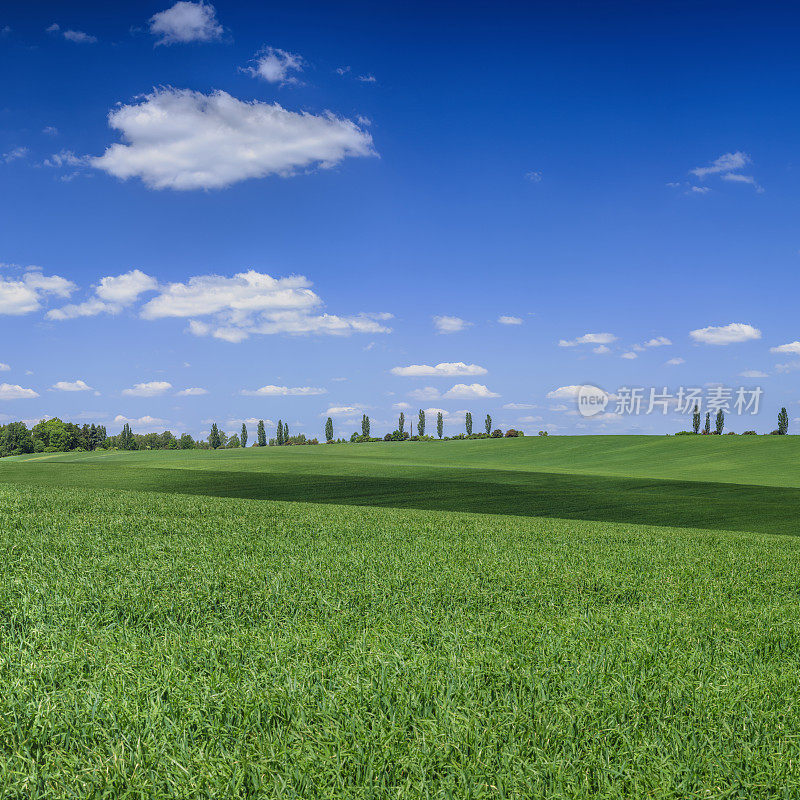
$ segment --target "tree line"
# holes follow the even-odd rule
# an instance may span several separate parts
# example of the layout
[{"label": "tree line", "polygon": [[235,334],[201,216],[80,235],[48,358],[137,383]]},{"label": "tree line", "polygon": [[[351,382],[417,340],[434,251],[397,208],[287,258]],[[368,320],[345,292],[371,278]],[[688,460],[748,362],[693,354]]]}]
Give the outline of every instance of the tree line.
[{"label": "tree line", "polygon": [[[701,433],[701,414],[699,406],[695,404],[692,416],[692,429],[691,434],[698,435],[722,435],[725,427],[725,415],[723,408],[719,408],[714,418],[714,429],[712,433],[711,412],[706,412]],[[787,410],[784,406],[777,415],[777,428],[771,431],[770,435],[788,435],[789,419]],[[748,430],[742,435],[756,435],[756,431]],[[688,435],[690,431],[682,431],[677,435]],[[732,431],[727,435],[733,435]]]}]

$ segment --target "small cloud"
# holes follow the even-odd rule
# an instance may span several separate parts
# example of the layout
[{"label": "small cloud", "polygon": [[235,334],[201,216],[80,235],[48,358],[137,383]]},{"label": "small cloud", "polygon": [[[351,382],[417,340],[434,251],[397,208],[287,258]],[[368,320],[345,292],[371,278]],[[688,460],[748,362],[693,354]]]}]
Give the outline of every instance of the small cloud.
[{"label": "small cloud", "polygon": [[65,30],[63,33],[63,38],[68,41],[76,43],[95,43],[99,40],[94,36],[81,31],[73,30]]},{"label": "small cloud", "polygon": [[57,128],[53,126],[47,126],[43,128],[42,133],[49,136],[57,136],[59,132]]},{"label": "small cloud", "polygon": [[176,393],[176,396],[199,396],[208,394],[208,390],[200,387],[190,387],[182,390]]},{"label": "small cloud", "polygon": [[77,380],[72,382],[64,381],[59,381],[52,385],[52,390],[71,392],[94,391],[94,389],[82,380]]},{"label": "small cloud", "polygon": [[28,147],[21,146],[13,149],[3,154],[1,158],[4,163],[10,163],[17,160],[27,158],[29,151]]},{"label": "small cloud", "polygon": [[31,399],[39,397],[39,394],[32,389],[6,383],[0,383],[0,400]]},{"label": "small cloud", "polygon": [[708,193],[712,190],[708,187],[691,186],[689,190],[690,193],[704,194]]},{"label": "small cloud", "polygon": [[438,334],[450,334],[464,331],[468,327],[473,324],[458,317],[443,315],[433,317],[434,326]]},{"label": "small cloud", "polygon": [[337,67],[335,71],[338,75],[343,76],[351,71],[351,67],[349,66],[345,66],[341,67]]},{"label": "small cloud", "polygon": [[270,385],[266,385],[256,390],[242,390],[240,394],[250,396],[309,396],[327,394],[327,389],[316,387],[293,387]]},{"label": "small cloud", "polygon": [[281,85],[298,82],[297,78],[290,75],[290,73],[302,71],[304,62],[301,56],[274,47],[265,47],[254,59],[254,65],[242,69],[253,77],[261,79],[271,83]]},{"label": "small cloud", "polygon": [[361,82],[366,83],[377,83],[376,78],[371,74],[367,74],[363,75],[359,75],[357,79]]},{"label": "small cloud", "polygon": [[530,171],[525,174],[526,179],[533,183],[537,183],[542,181],[542,175],[541,171]]},{"label": "small cloud", "polygon": [[135,384],[132,388],[124,389],[121,393],[126,396],[147,397],[153,397],[163,394],[173,387],[171,383],[163,381],[152,381]]},{"label": "small cloud", "polygon": [[195,42],[207,42],[220,39],[224,31],[216,17],[216,11],[213,5],[202,2],[191,2],[181,0],[171,7],[152,16],[149,21],[149,29],[151,34],[157,37],[156,46]]},{"label": "small cloud", "polygon": [[442,396],[443,398],[454,399],[487,398],[495,398],[500,396],[499,394],[491,391],[484,385],[476,383],[468,384],[459,383],[455,385]]},{"label": "small cloud", "polygon": [[680,357],[672,358],[665,362],[667,366],[668,365],[675,366],[685,363],[685,359]]},{"label": "small cloud", "polygon": [[585,344],[606,345],[610,344],[616,341],[618,337],[610,333],[589,333],[572,340],[561,339],[558,343],[560,347],[571,347]]},{"label": "small cloud", "polygon": [[0,371],[9,371],[11,366],[5,363],[0,363]]},{"label": "small cloud", "polygon": [[349,406],[331,406],[319,416],[350,416],[363,413],[366,407],[359,405],[353,405]]},{"label": "small cloud", "polygon": [[739,372],[740,377],[749,378],[764,378],[768,377],[768,373],[758,370],[746,370],[740,373]]},{"label": "small cloud", "polygon": [[638,358],[637,353],[630,351],[631,352],[626,352],[621,355],[621,358],[629,360],[632,360]]},{"label": "small cloud", "polygon": [[162,419],[147,415],[137,418],[129,418],[122,415],[117,415],[114,419],[114,423],[121,425],[128,424],[133,428],[139,427],[140,428],[151,429],[158,426],[164,426],[167,424],[167,420]]},{"label": "small cloud", "polygon": [[422,401],[435,400],[441,397],[439,390],[434,387],[429,386],[411,391],[409,393],[409,397]]},{"label": "small cloud", "polygon": [[523,324],[522,318],[514,316],[501,315],[498,318],[497,322],[503,325],[518,326]]},{"label": "small cloud", "polygon": [[400,402],[392,404],[392,410],[406,410],[411,408],[411,404],[404,402]]},{"label": "small cloud", "polygon": [[611,352],[609,347],[605,345],[599,345],[593,349],[594,354],[606,354]]},{"label": "small cloud", "polygon": [[653,338],[644,343],[644,347],[656,347],[669,346],[673,344],[667,337],[661,336]]},{"label": "small cloud", "polygon": [[724,326],[710,326],[690,332],[690,337],[699,343],[714,345],[725,345],[760,339],[762,334],[760,330],[748,324],[740,323],[731,323]]},{"label": "small cloud", "polygon": [[703,167],[698,167],[690,170],[690,173],[701,179],[709,175],[728,172],[741,169],[751,162],[750,156],[741,151],[732,152],[726,153],[714,160],[710,165]]},{"label": "small cloud", "polygon": [[533,404],[521,403],[507,403],[502,406],[503,409],[508,410],[528,410],[537,408],[537,405]]},{"label": "small cloud", "polygon": [[464,362],[443,362],[434,366],[426,365],[410,365],[406,367],[395,367],[390,370],[392,374],[400,376],[411,377],[441,377],[472,376],[488,374],[485,368],[475,364],[467,364]]}]

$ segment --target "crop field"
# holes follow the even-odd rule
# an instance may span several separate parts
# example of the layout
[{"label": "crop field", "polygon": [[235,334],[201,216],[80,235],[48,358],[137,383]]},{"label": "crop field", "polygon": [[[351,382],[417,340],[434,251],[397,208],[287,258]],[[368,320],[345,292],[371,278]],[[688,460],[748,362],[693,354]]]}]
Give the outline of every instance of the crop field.
[{"label": "crop field", "polygon": [[183,452],[90,453],[20,457],[0,461],[0,794],[5,798],[794,798],[800,794],[800,539],[796,535],[800,492],[796,437],[560,438]]}]

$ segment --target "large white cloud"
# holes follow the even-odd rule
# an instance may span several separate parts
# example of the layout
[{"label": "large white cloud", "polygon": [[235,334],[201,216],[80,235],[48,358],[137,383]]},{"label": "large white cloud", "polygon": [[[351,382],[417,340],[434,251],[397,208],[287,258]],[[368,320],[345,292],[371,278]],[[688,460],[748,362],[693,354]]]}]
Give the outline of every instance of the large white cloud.
[{"label": "large white cloud", "polygon": [[787,354],[785,353],[791,354],[800,355],[800,340],[770,348],[770,352],[776,353]]},{"label": "large white cloud", "polygon": [[31,399],[39,397],[38,393],[32,389],[23,387],[19,385],[4,383],[0,383],[0,400]]},{"label": "large white cloud", "polygon": [[149,20],[150,32],[158,38],[156,45],[168,45],[178,43],[187,43],[196,41],[205,42],[219,39],[223,33],[223,29],[217,20],[214,6],[203,2],[189,2],[185,0],[181,0],[171,7],[154,15]]},{"label": "large white cloud", "polygon": [[731,323],[724,326],[711,326],[691,331],[690,336],[696,342],[714,345],[725,345],[760,339],[762,335],[760,330],[748,324],[740,323]]},{"label": "large white cloud", "polygon": [[52,295],[63,298],[68,297],[77,287],[71,282],[59,276],[46,276],[38,271],[29,271],[19,278],[15,279],[0,279],[0,314],[13,315],[22,315],[38,310],[41,306],[45,295]]},{"label": "large white cloud", "polygon": [[434,366],[428,365],[417,365],[413,364],[406,367],[395,367],[391,369],[391,373],[398,376],[415,377],[433,377],[440,376],[444,377],[471,376],[483,375],[488,372],[485,368],[475,364],[467,364],[464,362],[443,362]]},{"label": "large white cloud", "polygon": [[276,174],[286,176],[302,169],[333,167],[349,156],[373,156],[375,152],[370,134],[352,121],[329,112],[318,114],[288,111],[279,105],[256,101],[244,102],[220,90],[210,94],[168,87],[159,89],[129,105],[121,105],[108,114],[109,125],[120,132],[124,142],[111,145],[102,156],[90,159],[91,165],[121,179],[140,177],[149,188],[183,190],[223,188],[243,180]]},{"label": "large white cloud", "polygon": [[151,382],[136,383],[133,387],[122,390],[122,394],[126,396],[147,397],[151,397],[158,396],[163,394],[172,388],[172,384],[165,381],[151,381]]},{"label": "large white cloud", "polygon": [[252,396],[308,396],[326,394],[328,390],[318,387],[292,387],[272,385],[266,385],[256,390],[242,390],[240,394]]}]

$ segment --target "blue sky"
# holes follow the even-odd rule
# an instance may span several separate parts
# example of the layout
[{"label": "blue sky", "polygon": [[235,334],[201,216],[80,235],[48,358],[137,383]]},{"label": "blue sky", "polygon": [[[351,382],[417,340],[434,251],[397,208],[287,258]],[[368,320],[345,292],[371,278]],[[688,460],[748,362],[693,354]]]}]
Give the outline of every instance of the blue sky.
[{"label": "blue sky", "polygon": [[[0,420],[50,417],[103,422],[113,433],[128,419],[136,430],[207,431],[210,419],[233,431],[245,419],[288,420],[293,431],[319,436],[330,412],[338,434],[350,435],[365,411],[380,434],[395,427],[398,410],[443,409],[449,434],[462,430],[463,410],[530,433],[671,432],[688,426],[677,415],[614,413],[620,388],[762,387],[758,417],[728,418],[732,430],[770,430],[782,404],[799,417],[800,326],[796,312],[800,245],[796,219],[800,13],[784,4],[435,4],[408,3],[387,9],[364,3],[166,3],[8,3],[0,20],[0,67],[5,75],[0,105]],[[612,394],[606,413],[587,419],[576,413],[575,386],[594,383]]]}]

